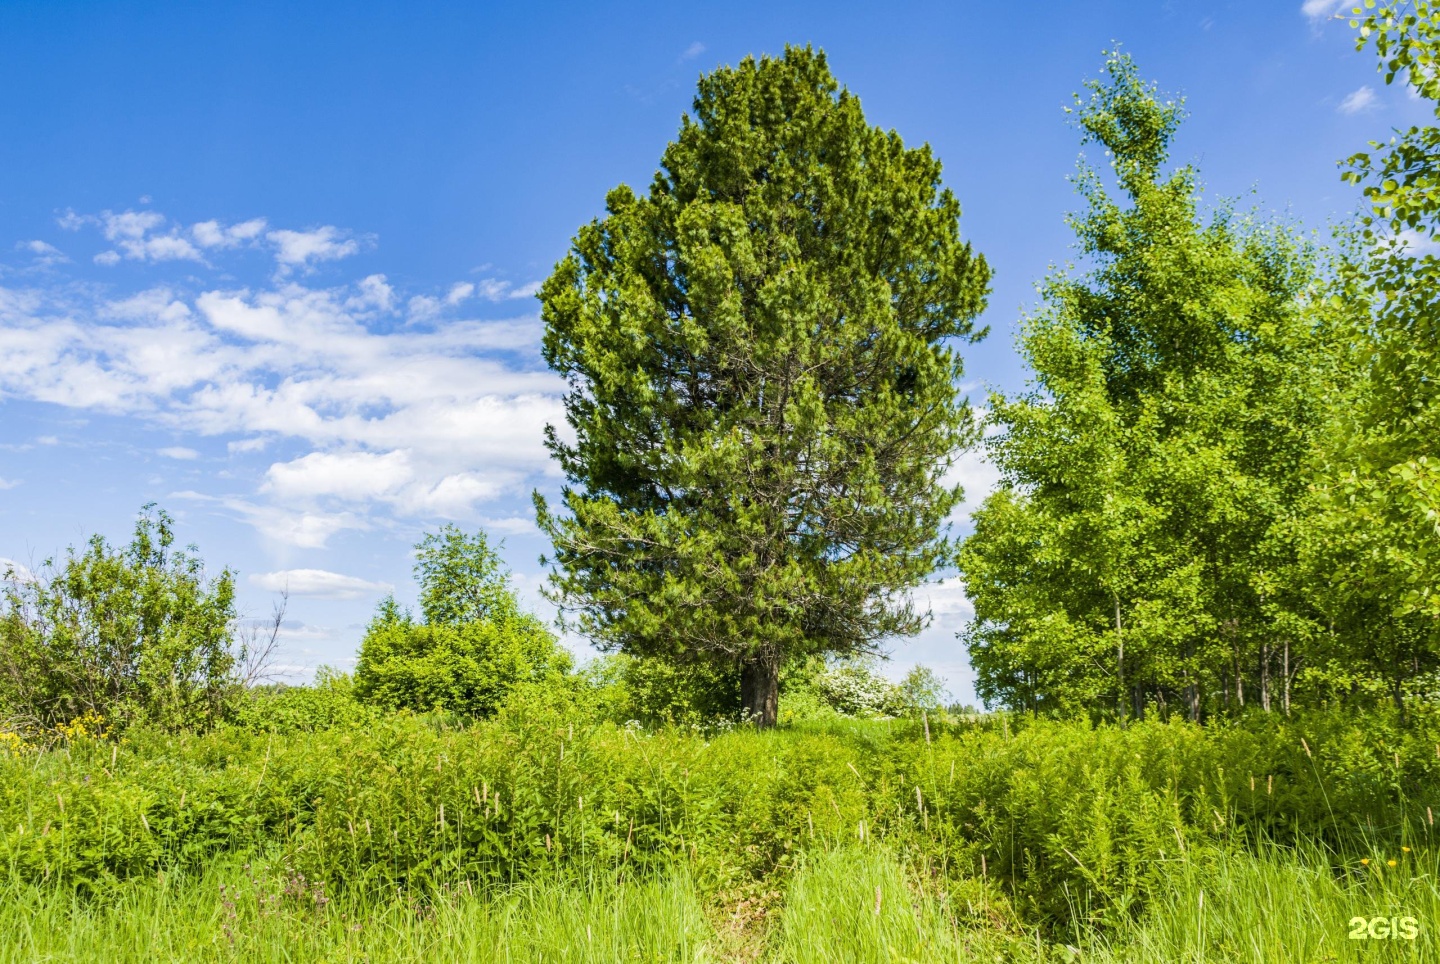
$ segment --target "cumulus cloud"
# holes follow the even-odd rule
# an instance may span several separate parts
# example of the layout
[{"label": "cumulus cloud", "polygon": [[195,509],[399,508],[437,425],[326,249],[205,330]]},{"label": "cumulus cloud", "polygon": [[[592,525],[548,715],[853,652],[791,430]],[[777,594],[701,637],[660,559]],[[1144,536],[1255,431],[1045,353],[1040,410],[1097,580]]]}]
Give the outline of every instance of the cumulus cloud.
[{"label": "cumulus cloud", "polygon": [[348,237],[339,229],[333,226],[323,226],[309,231],[298,231],[286,229],[271,231],[265,237],[275,245],[275,259],[282,270],[310,268],[317,262],[341,259],[359,253],[360,245],[356,239]]},{"label": "cumulus cloud", "polygon": [[[20,485],[20,480],[8,479],[0,477],[0,491],[12,489]],[[4,560],[0,560],[0,565],[3,565]]]},{"label": "cumulus cloud", "polygon": [[253,575],[249,577],[249,582],[259,588],[276,592],[287,592],[291,595],[328,599],[346,600],[359,598],[366,595],[390,591],[394,587],[389,583],[373,581],[320,569],[292,569]]},{"label": "cumulus cloud", "polygon": [[1363,86],[1345,97],[1336,108],[1342,114],[1351,115],[1365,111],[1375,106],[1376,96],[1374,90],[1368,86]]},{"label": "cumulus cloud", "polygon": [[201,248],[232,248],[253,242],[258,239],[267,226],[267,221],[262,217],[227,226],[223,225],[216,219],[193,224],[189,231]]},{"label": "cumulus cloud", "polygon": [[[189,281],[190,289],[159,285],[115,297],[88,285],[0,288],[0,400],[15,398],[137,419],[178,439],[157,452],[169,458],[193,458],[204,449],[188,439],[219,436],[232,457],[279,450],[259,480],[229,494],[179,493],[246,521],[277,545],[318,549],[342,531],[369,529],[384,516],[476,520],[481,506],[556,473],[542,442],[545,425],[563,426],[563,382],[538,360],[543,326],[533,315],[496,321],[461,320],[432,325],[411,313],[417,300],[401,296],[381,273],[351,283],[317,288],[280,275],[257,288]],[[108,253],[121,260],[129,242],[145,245],[140,260],[153,261],[151,241],[175,237],[219,259],[238,248],[273,245],[279,261],[296,269],[358,250],[360,242],[329,227],[303,233],[273,230],[260,218],[234,224],[204,220],[179,230],[156,211],[61,216],[62,228],[95,228],[116,246]],[[454,283],[430,300],[437,315],[475,298],[504,303],[534,288],[489,279]]]},{"label": "cumulus cloud", "polygon": [[62,226],[97,223],[105,239],[115,244],[116,248],[96,256],[96,263],[108,265],[116,264],[122,259],[157,262],[179,260],[204,261],[200,251],[173,226],[162,232],[168,222],[164,216],[155,211],[126,211],[118,213],[104,211],[97,217],[80,217],[70,212],[62,222]]},{"label": "cumulus cloud", "polygon": [[351,501],[369,500],[391,493],[412,479],[413,475],[408,456],[404,451],[394,451],[383,454],[364,452],[336,453],[313,453],[286,463],[277,463],[270,466],[262,489],[287,498],[312,500],[328,496]]}]

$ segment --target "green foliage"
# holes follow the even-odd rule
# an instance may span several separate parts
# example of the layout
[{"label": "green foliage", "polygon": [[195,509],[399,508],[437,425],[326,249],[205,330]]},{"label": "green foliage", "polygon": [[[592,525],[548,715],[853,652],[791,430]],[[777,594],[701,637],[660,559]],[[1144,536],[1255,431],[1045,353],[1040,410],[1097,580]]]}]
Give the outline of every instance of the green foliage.
[{"label": "green foliage", "polygon": [[492,549],[483,530],[468,535],[453,525],[447,525],[438,532],[427,534],[417,546],[414,570],[420,588],[419,603],[423,621],[432,625],[456,625],[498,619],[517,610],[515,597],[509,585],[509,575],[496,550]]},{"label": "green foliage", "polygon": [[841,715],[869,718],[899,715],[906,710],[903,692],[879,673],[877,660],[872,657],[850,657],[825,660],[814,659],[787,675],[785,682],[785,699],[806,691],[823,707]]},{"label": "green foliage", "polygon": [[739,672],[733,669],[718,668],[711,664],[675,664],[661,659],[637,657],[617,653],[600,657],[587,666],[585,674],[590,684],[599,688],[610,719],[622,724],[632,720],[651,726],[669,723],[702,726],[737,720],[741,710]]},{"label": "green foliage", "polygon": [[307,732],[345,726],[353,727],[372,724],[380,720],[380,711],[358,700],[352,677],[321,666],[312,685],[300,686],[275,685],[251,688],[237,705],[234,715],[234,724],[247,729],[278,733]]},{"label": "green foliage", "polygon": [[383,599],[362,640],[355,676],[355,695],[363,702],[388,709],[445,710],[471,716],[491,715],[515,685],[561,676],[571,668],[572,660],[537,616],[522,612],[509,584],[509,573],[481,532],[469,537],[451,525],[437,533],[427,536],[417,547],[416,577],[419,583],[422,619],[417,621],[391,597]]},{"label": "green foliage", "polygon": [[[1440,258],[1426,249],[1440,234],[1440,125],[1415,126],[1349,159],[1346,180],[1363,186],[1372,211],[1363,221],[1362,241],[1369,246],[1368,256],[1351,275],[1374,315],[1353,328],[1351,348],[1359,374],[1354,387],[1338,404],[1321,454],[1307,556],[1316,605],[1336,638],[1331,661],[1320,676],[1337,687],[1360,682],[1356,675],[1379,679],[1399,704],[1410,679],[1440,667],[1440,475],[1440,394],[1434,374],[1440,367],[1440,328],[1436,311],[1440,280]],[[1440,117],[1440,81],[1435,70],[1440,49],[1440,11],[1430,2],[1371,5],[1351,23],[1358,29],[1357,48],[1374,47],[1387,83],[1401,80]]]},{"label": "green foliage", "polygon": [[950,696],[942,678],[933,670],[922,665],[916,665],[902,679],[898,686],[902,701],[907,710],[937,710],[946,704]]},{"label": "green foliage", "polygon": [[[216,961],[508,962],[667,962],[752,961],[779,964],[854,962],[1090,961],[1099,964],[1172,964],[1179,961],[1273,962],[1290,961],[1433,961],[1440,952],[1434,921],[1440,910],[1433,855],[1369,852],[1370,865],[1316,847],[1260,849],[1258,853],[1204,850],[1167,860],[1170,870],[1147,909],[1113,932],[1079,925],[1063,933],[1042,934],[1026,927],[1000,889],[984,877],[942,882],[923,861],[912,862],[882,846],[846,845],[809,854],[790,881],[734,899],[734,892],[710,892],[681,866],[644,879],[540,880],[506,889],[333,894],[279,861],[248,864],[223,859],[200,874],[168,874],[128,881],[104,901],[84,900],[61,888],[0,879],[0,961],[103,960],[107,962]],[[1413,917],[1419,924],[1416,939],[1350,940],[1353,917]]]},{"label": "green foliage", "polygon": [[1302,714],[1252,718],[1242,727],[1135,721],[1125,728],[994,716],[982,722],[839,720],[762,732],[744,728],[701,735],[680,727],[646,731],[598,719],[579,701],[546,704],[523,685],[494,719],[456,728],[435,717],[393,716],[335,726],[267,733],[224,726],[205,735],[172,735],[136,727],[120,745],[78,734],[57,751],[0,756],[0,864],[17,880],[76,887],[106,899],[128,879],[185,872],[227,853],[246,860],[273,857],[329,896],[393,894],[397,885],[422,896],[536,879],[617,879],[685,865],[708,894],[784,883],[810,855],[839,845],[881,846],[913,863],[925,863],[945,889],[1002,907],[1025,927],[1061,934],[1082,919],[1110,933],[1121,931],[1168,887],[1177,861],[1314,839],[1344,855],[1412,851],[1415,860],[1435,858],[1430,807],[1440,786],[1440,717],[1420,711],[1406,727],[1393,715]]},{"label": "green foliage", "polygon": [[809,654],[866,652],[882,637],[915,632],[922,623],[904,594],[949,556],[942,524],[962,493],[941,482],[950,459],[976,437],[970,411],[957,389],[962,363],[953,340],[973,336],[990,272],[958,234],[959,207],[928,147],[907,150],[897,134],[868,126],[855,96],[838,88],[822,54],[791,46],[782,58],[747,59],[701,79],[695,103],[646,195],[618,186],[606,198],[606,216],[584,227],[541,291],[545,358],[567,381],[566,412],[574,443],[549,430],[546,442],[568,477],[562,517],[536,495],[539,522],[555,546],[553,587],[600,644],[638,655],[741,669],[746,707],[763,723],[774,722],[780,668]]},{"label": "green foliage", "polygon": [[49,730],[82,717],[101,717],[117,729],[141,720],[171,729],[210,726],[223,717],[240,692],[244,653],[232,645],[231,626],[235,617],[233,575],[228,569],[208,579],[199,556],[174,549],[173,519],[149,505],[140,513],[130,545],[116,550],[99,534],[91,538],[82,552],[70,549],[62,563],[49,560],[34,577],[5,572],[0,587],[0,717],[25,730]]},{"label": "green foliage", "polygon": [[965,634],[982,699],[1032,711],[1138,713],[1148,704],[1181,709],[1191,715],[1288,700],[1293,679],[1308,658],[1317,618],[1294,584],[1300,557],[1294,520],[1306,496],[1308,466],[1340,368],[1330,335],[1346,306],[1328,295],[1321,254],[1282,227],[1254,223],[1224,208],[1202,224],[1196,173],[1188,167],[1161,175],[1182,109],[1142,82],[1130,58],[1113,53],[1076,114],[1084,142],[1104,145],[1123,201],[1113,199],[1099,172],[1082,164],[1076,184],[1088,207],[1070,220],[1092,271],[1055,273],[1042,287],[1043,307],[1024,322],[1019,348],[1036,376],[1030,393],[991,398],[990,456],[1002,474],[1002,485],[974,515],[975,531],[960,552],[960,566],[977,615]]}]

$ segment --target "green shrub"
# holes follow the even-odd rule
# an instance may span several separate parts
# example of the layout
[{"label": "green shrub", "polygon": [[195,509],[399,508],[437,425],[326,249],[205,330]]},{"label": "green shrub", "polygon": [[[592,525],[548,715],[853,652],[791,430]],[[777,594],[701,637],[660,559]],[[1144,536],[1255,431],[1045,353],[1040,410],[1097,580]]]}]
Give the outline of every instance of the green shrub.
[{"label": "green shrub", "polygon": [[415,571],[420,585],[421,618],[417,621],[390,596],[382,601],[363,638],[355,674],[355,695],[363,702],[388,709],[443,710],[475,717],[492,715],[515,685],[562,676],[574,663],[537,616],[522,611],[509,584],[509,574],[482,532],[467,536],[452,525],[418,543]]},{"label": "green shrub", "polygon": [[908,708],[904,692],[878,673],[878,660],[872,657],[851,657],[826,660],[814,658],[794,666],[782,677],[782,699],[788,699],[792,704],[817,705],[847,716],[868,717],[884,717],[902,715]]},{"label": "green shrub", "polygon": [[49,731],[78,719],[101,718],[113,728],[144,720],[170,729],[210,726],[225,715],[240,694],[245,653],[233,643],[231,629],[235,615],[233,575],[228,569],[209,579],[198,555],[174,550],[173,520],[163,511],[147,505],[138,518],[130,545],[113,549],[101,535],[92,536],[82,553],[71,548],[61,564],[48,559],[38,575],[21,577],[13,571],[0,573],[0,720],[32,732]]},{"label": "green shrub", "polygon": [[590,686],[595,688],[606,717],[620,724],[635,721],[646,726],[667,724],[702,725],[735,720],[741,711],[740,675],[738,667],[725,672],[711,664],[678,665],[662,659],[617,653],[600,657],[587,664],[584,675]]},{"label": "green shrub", "polygon": [[321,666],[312,685],[297,686],[277,685],[251,688],[238,704],[234,716],[235,725],[252,730],[275,732],[306,732],[346,726],[361,726],[376,722],[380,717],[380,711],[359,701],[356,696],[353,677]]},{"label": "green shrub", "polygon": [[1267,846],[1322,843],[1353,871],[1362,855],[1406,853],[1433,861],[1440,842],[1431,819],[1440,802],[1437,720],[1422,716],[1401,727],[1392,716],[1327,714],[1249,719],[1225,728],[1152,720],[1120,726],[990,716],[979,722],[916,721],[828,718],[761,733],[746,727],[698,733],[674,726],[651,731],[598,720],[582,694],[596,692],[571,676],[559,684],[520,684],[493,719],[456,726],[447,716],[378,715],[366,724],[267,733],[227,726],[198,736],[135,726],[118,745],[77,733],[61,751],[0,751],[0,867],[23,879],[103,891],[116,880],[205,864],[221,853],[282,856],[295,870],[334,893],[513,882],[536,877],[621,877],[685,864],[708,891],[785,880],[807,853],[843,845],[881,845],[911,865],[923,864],[951,894],[996,887],[1025,926],[1059,932],[1079,919],[1116,933],[1166,890],[1178,863]]}]

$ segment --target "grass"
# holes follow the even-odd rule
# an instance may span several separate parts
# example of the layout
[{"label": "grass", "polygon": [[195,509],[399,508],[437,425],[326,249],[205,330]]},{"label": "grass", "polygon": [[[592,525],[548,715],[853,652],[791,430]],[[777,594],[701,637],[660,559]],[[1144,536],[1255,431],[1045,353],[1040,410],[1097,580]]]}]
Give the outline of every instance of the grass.
[{"label": "grass", "polygon": [[[0,960],[739,961],[763,962],[1440,960],[1439,842],[1430,840],[1440,796],[1440,725],[1323,713],[1208,727],[1154,720],[1122,727],[996,717],[978,721],[815,721],[770,732],[628,729],[541,701],[473,725],[438,717],[336,717],[318,726],[252,722],[202,735],[131,732],[119,743],[77,734],[45,750],[0,752]],[[1415,917],[1416,939],[1349,939],[1352,918]]]},{"label": "grass", "polygon": [[[1080,927],[1067,940],[1023,928],[1004,896],[980,880],[941,881],[880,846],[852,846],[807,855],[765,913],[754,913],[764,900],[737,907],[733,894],[706,893],[682,865],[643,881],[538,881],[479,892],[462,888],[417,895],[406,893],[331,896],[281,866],[218,861],[201,872],[128,881],[102,902],[79,897],[72,890],[13,881],[0,891],[0,961],[247,961],[706,962],[739,961],[773,964],[1092,961],[1101,964],[1204,962],[1426,961],[1440,959],[1440,941],[1431,924],[1440,918],[1440,888],[1432,865],[1337,874],[1332,856],[1318,847],[1250,853],[1211,852],[1177,861],[1170,886],[1159,892],[1146,911],[1117,932],[1103,933]],[[1416,940],[1351,940],[1349,921],[1355,916],[1412,916],[1420,923]]]}]

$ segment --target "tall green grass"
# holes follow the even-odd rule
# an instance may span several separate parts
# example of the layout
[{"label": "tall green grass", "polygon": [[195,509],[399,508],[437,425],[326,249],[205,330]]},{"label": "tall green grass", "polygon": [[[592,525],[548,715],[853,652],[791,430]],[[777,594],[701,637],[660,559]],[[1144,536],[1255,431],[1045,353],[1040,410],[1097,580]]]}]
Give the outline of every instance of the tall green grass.
[{"label": "tall green grass", "polygon": [[[1349,880],[1363,855],[1404,854],[1409,867],[1434,863],[1433,812],[1440,807],[1440,728],[1421,713],[1405,727],[1387,718],[1316,714],[1211,727],[1153,720],[1122,727],[995,717],[976,721],[819,721],[768,732],[627,729],[540,699],[516,702],[494,720],[468,726],[445,718],[329,714],[327,726],[263,728],[265,719],[201,735],[167,735],[132,729],[120,744],[79,736],[46,751],[0,755],[0,877],[16,893],[70,894],[97,914],[150,880],[192,879],[218,863],[268,861],[334,900],[381,908],[397,891],[427,903],[455,893],[509,893],[534,880],[556,887],[643,886],[679,870],[711,909],[800,886],[831,851],[880,849],[926,880],[938,914],[969,930],[1080,948],[1093,935],[1127,934],[1215,854],[1272,856],[1312,845],[1328,853],[1337,880]],[[747,913],[737,941],[770,940],[767,919]],[[798,919],[810,898],[788,903]]]},{"label": "tall green grass", "polygon": [[579,962],[691,962],[704,960],[714,937],[695,892],[683,872],[635,883],[526,884],[499,892],[475,894],[467,889],[429,894],[422,898],[405,893],[327,896],[324,889],[294,873],[243,866],[230,859],[201,872],[128,881],[99,903],[55,887],[12,884],[0,891],[0,962],[71,961],[140,962],[171,961],[368,961]]},{"label": "tall green grass", "polygon": [[[1377,856],[1367,869],[1315,845],[1250,852],[1210,849],[1178,859],[1142,914],[1112,930],[1096,930],[1077,916],[1068,935],[1026,926],[994,883],[974,879],[946,880],[878,845],[855,844],[806,854],[765,914],[754,915],[737,933],[734,894],[706,892],[681,863],[658,875],[630,881],[538,878],[519,885],[478,891],[465,887],[416,892],[330,894],[282,864],[246,865],[227,858],[197,873],[131,879],[97,902],[67,888],[14,881],[0,888],[0,961],[224,961],[769,962],[779,964],[1092,961],[1101,964],[1204,962],[1429,961],[1439,959],[1440,892],[1433,863]],[[1416,939],[1352,940],[1350,920],[1357,916],[1411,916],[1419,922]]]}]

